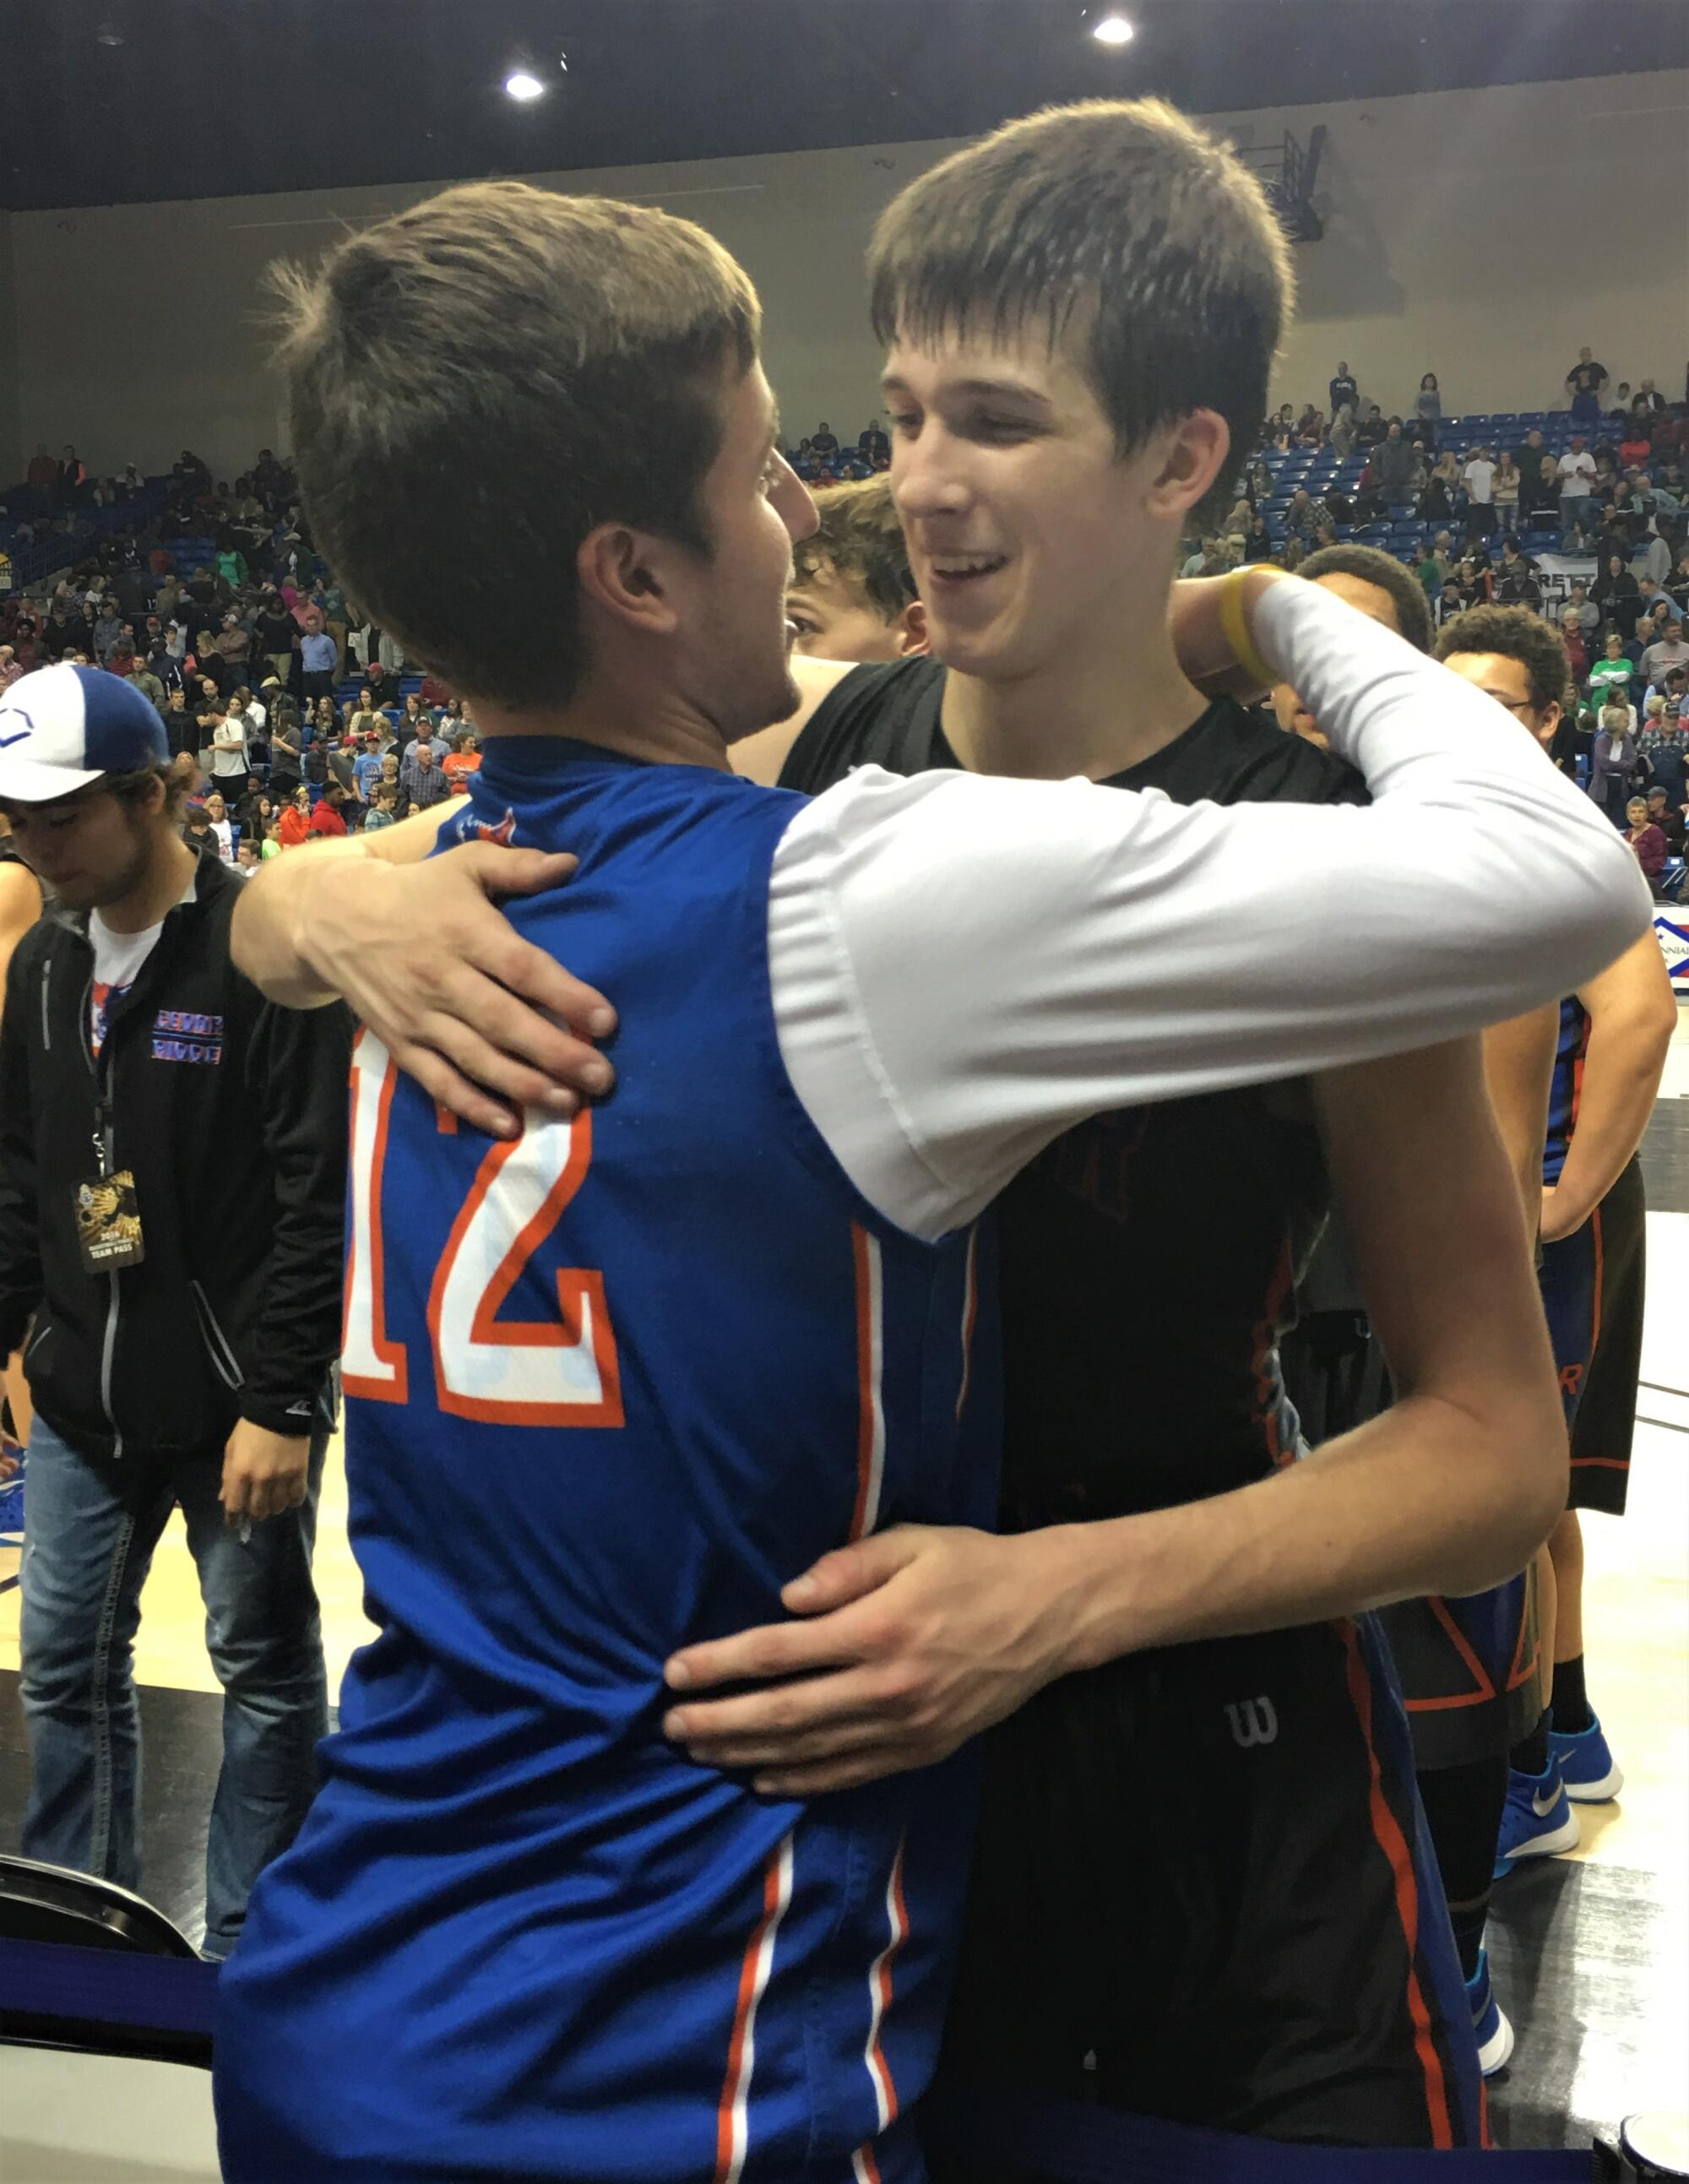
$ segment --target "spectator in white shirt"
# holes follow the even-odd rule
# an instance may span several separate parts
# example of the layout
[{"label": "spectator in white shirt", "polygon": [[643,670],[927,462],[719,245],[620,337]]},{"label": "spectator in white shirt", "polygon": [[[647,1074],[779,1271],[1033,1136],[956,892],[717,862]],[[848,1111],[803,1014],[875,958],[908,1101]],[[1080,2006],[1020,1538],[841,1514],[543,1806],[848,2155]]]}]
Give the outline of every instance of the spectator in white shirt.
[{"label": "spectator in white shirt", "polygon": [[1587,453],[1583,436],[1574,436],[1568,453],[1560,458],[1556,469],[1559,479],[1563,526],[1569,531],[1581,519],[1590,520],[1590,493],[1597,471],[1592,457]]},{"label": "spectator in white shirt", "polygon": [[213,731],[211,739],[212,761],[210,771],[215,783],[221,785],[228,795],[232,796],[237,786],[242,784],[250,768],[248,732],[244,714],[232,709],[220,716],[220,709],[212,709]]},{"label": "spectator in white shirt", "polygon": [[228,816],[228,808],[224,796],[214,789],[207,797],[205,807],[209,832],[215,838],[218,854],[223,862],[232,865],[235,861],[234,827]]},{"label": "spectator in white shirt", "polygon": [[1469,498],[1467,525],[1469,537],[1486,536],[1492,527],[1492,484],[1496,466],[1484,444],[1477,444],[1463,472],[1463,479]]},{"label": "spectator in white shirt", "polygon": [[1667,624],[1669,633],[1659,638],[1647,646],[1642,655],[1641,670],[1647,684],[1658,687],[1663,693],[1665,676],[1671,668],[1689,666],[1689,643],[1685,643],[1680,626]]}]

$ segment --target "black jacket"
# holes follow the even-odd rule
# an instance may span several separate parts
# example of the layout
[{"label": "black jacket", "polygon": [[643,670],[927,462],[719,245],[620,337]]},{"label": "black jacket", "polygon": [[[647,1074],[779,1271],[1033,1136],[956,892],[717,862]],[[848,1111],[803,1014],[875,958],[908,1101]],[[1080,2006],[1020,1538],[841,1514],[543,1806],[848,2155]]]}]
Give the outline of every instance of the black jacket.
[{"label": "black jacket", "polygon": [[[279,1434],[304,1434],[326,1413],[338,1346],[351,1019],[341,1006],[298,1013],[270,1005],[231,964],[228,931],[242,882],[215,859],[200,860],[193,898],[174,907],[132,987],[112,1011],[98,1064],[87,1037],[92,953],[83,918],[56,911],[32,927],[13,954],[0,1035],[0,1357],[12,1352],[36,1315],[25,1365],[35,1403],[54,1431],[89,1457],[220,1451],[239,1416]],[[146,1257],[122,1272],[89,1273],[83,1263],[74,1215],[76,1187],[95,1176],[99,1085],[108,1098],[108,1171],[133,1171]]]}]

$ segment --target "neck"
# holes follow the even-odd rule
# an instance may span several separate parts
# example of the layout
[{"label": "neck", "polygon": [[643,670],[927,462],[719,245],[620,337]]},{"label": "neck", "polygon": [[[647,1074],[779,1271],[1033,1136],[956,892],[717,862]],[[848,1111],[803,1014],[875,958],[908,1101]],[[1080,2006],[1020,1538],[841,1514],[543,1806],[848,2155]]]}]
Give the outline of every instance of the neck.
[{"label": "neck", "polygon": [[1179,669],[1162,598],[1157,597],[1151,608],[1109,621],[1106,645],[1051,660],[1023,676],[998,682],[955,671],[946,677],[940,717],[945,735],[964,766],[973,772],[1028,778],[1106,778],[1154,755],[1197,720],[1208,702]]},{"label": "neck", "polygon": [[476,696],[473,713],[483,742],[494,736],[556,737],[577,740],[644,763],[676,763],[729,772],[727,748],[716,727],[673,693],[612,689],[599,677],[593,677],[576,697],[564,705],[516,710]]},{"label": "neck", "polygon": [[197,853],[171,828],[152,838],[145,866],[134,887],[116,902],[101,905],[99,913],[108,929],[119,933],[136,933],[159,923],[184,894],[197,864]]}]

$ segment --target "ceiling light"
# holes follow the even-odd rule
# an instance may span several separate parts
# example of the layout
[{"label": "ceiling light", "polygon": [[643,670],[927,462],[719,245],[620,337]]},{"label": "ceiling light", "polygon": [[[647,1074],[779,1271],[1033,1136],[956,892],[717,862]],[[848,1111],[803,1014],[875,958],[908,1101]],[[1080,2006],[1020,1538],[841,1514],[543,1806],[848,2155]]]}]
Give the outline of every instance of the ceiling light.
[{"label": "ceiling light", "polygon": [[1112,46],[1123,46],[1131,42],[1135,34],[1134,25],[1123,16],[1110,14],[1094,26],[1092,35],[1098,42]]},{"label": "ceiling light", "polygon": [[504,87],[506,92],[512,99],[523,103],[530,102],[543,96],[544,86],[538,78],[526,70],[515,70],[505,78]]}]

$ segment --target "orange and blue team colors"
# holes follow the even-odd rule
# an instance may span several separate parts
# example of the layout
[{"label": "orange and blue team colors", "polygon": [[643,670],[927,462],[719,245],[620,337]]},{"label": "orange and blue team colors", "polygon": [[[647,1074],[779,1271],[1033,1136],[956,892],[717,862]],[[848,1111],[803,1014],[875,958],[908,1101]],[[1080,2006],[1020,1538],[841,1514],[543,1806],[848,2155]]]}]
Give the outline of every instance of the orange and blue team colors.
[{"label": "orange and blue team colors", "polygon": [[893,1522],[990,1523],[999,1430],[989,1282],[969,1236],[921,1245],[861,1201],[800,1104],[779,1057],[766,953],[769,866],[797,800],[705,770],[637,766],[560,740],[496,740],[474,781],[467,826],[579,855],[567,889],[510,905],[518,928],[617,999],[615,1095],[572,1123],[535,1118],[512,1145],[450,1125],[365,1031],[354,1053],[344,1365],[351,1535],[380,1635],[350,1665],[318,1798],[295,1847],[263,1876],[224,1983],[215,2089],[225,2172],[231,2181],[566,2179],[582,2184],[914,2184],[923,2173],[908,2113],[935,2063],[969,1858],[974,1775],[963,1759],[810,1804],[757,1797],[746,1780],[698,1766],[662,1736],[664,1659],[679,1645],[780,1618],[779,1588],[826,1550]]}]

